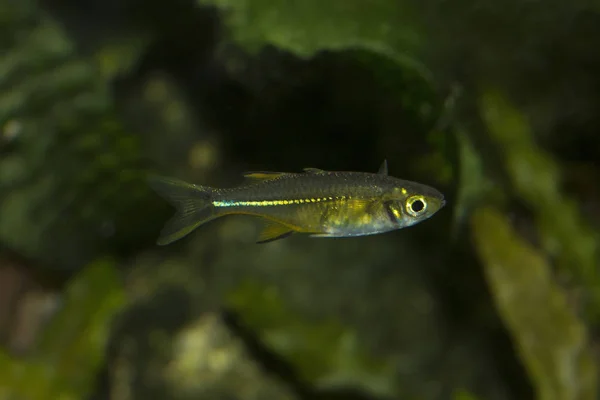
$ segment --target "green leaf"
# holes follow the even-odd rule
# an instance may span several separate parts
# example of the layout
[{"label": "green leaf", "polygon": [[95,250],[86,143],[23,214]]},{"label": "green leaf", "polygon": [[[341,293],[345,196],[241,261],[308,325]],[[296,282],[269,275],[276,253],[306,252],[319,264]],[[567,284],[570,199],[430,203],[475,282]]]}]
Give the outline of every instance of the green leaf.
[{"label": "green leaf", "polygon": [[528,121],[519,111],[515,109],[499,91],[489,90],[483,93],[481,100],[482,114],[492,137],[502,150],[507,171],[515,191],[529,206],[535,215],[538,230],[546,252],[556,259],[562,272],[575,283],[586,288],[587,301],[586,308],[593,323],[600,324],[600,277],[598,270],[600,235],[592,230],[580,213],[576,204],[561,193],[560,186],[561,181],[559,165],[535,143]]},{"label": "green leaf", "polygon": [[118,273],[111,260],[100,260],[90,265],[74,278],[66,288],[62,308],[47,327],[39,344],[29,360],[14,359],[0,352],[0,398],[8,397],[17,399],[84,399],[91,393],[99,369],[103,364],[106,351],[105,346],[108,340],[112,319],[121,308],[125,300]]},{"label": "green leaf", "polygon": [[422,77],[429,79],[430,73],[418,60],[417,55],[424,43],[416,14],[408,2],[383,0],[330,0],[326,1],[312,0],[293,1],[277,0],[197,0],[200,5],[215,5],[223,11],[234,39],[251,51],[256,51],[266,45],[272,45],[292,52],[301,57],[312,57],[315,53],[326,50],[365,49],[389,57],[405,67],[417,70]]},{"label": "green leaf", "polygon": [[566,296],[561,287],[553,281],[551,269],[542,253],[525,242],[511,227],[506,217],[493,208],[479,208],[472,217],[473,239],[485,269],[485,273],[500,314],[514,339],[519,353],[529,373],[539,400],[595,400],[597,396],[597,371],[589,346],[585,327],[568,305]]}]

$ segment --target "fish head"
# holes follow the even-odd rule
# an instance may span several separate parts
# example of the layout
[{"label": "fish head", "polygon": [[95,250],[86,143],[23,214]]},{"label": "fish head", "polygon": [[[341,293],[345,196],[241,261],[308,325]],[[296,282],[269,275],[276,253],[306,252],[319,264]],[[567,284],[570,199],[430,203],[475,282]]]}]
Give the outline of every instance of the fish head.
[{"label": "fish head", "polygon": [[401,185],[395,186],[392,191],[391,199],[385,203],[389,209],[388,213],[395,218],[398,225],[400,228],[411,226],[421,222],[431,217],[445,206],[446,202],[442,193],[432,187],[414,182],[403,181]]}]

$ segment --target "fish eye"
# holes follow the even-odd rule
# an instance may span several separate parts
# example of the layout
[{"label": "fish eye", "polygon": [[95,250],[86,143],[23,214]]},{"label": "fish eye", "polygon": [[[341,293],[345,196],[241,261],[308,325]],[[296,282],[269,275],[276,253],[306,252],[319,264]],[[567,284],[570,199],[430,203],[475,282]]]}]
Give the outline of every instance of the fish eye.
[{"label": "fish eye", "polygon": [[412,211],[417,212],[417,213],[423,210],[425,206],[423,202],[420,200],[415,200],[411,205],[411,207]]},{"label": "fish eye", "polygon": [[411,215],[416,216],[417,216],[426,210],[427,204],[425,200],[422,196],[415,196],[410,198],[409,198],[407,202],[407,210]]}]

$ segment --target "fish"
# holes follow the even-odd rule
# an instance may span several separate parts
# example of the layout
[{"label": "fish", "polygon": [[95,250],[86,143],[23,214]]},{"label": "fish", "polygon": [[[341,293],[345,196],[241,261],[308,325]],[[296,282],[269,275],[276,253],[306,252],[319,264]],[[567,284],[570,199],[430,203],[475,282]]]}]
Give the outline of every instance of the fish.
[{"label": "fish", "polygon": [[312,237],[327,238],[352,237],[378,234],[408,227],[427,220],[443,208],[446,202],[442,193],[430,186],[393,177],[388,174],[387,160],[384,160],[377,173],[340,171],[329,171],[316,168],[304,168],[303,172],[279,172],[257,171],[244,173],[245,182],[234,188],[218,188],[188,183],[178,179],[155,175],[148,175],[149,186],[175,208],[175,214],[164,226],[157,240],[157,245],[166,245],[183,238],[202,225],[217,218],[228,215],[247,215],[261,218],[265,223],[255,243],[266,243],[285,238],[294,233],[305,233]]}]

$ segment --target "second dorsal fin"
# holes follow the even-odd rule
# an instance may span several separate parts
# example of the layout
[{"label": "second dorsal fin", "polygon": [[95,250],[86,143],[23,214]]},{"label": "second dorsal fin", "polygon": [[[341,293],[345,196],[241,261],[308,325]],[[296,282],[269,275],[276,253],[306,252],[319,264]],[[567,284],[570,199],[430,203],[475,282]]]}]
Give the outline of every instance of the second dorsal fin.
[{"label": "second dorsal fin", "polygon": [[318,174],[325,173],[326,171],[321,169],[308,167],[303,169],[306,173],[314,174]]},{"label": "second dorsal fin", "polygon": [[257,182],[271,180],[280,178],[284,176],[289,175],[289,173],[281,172],[256,171],[250,171],[243,174],[244,178],[251,181]]}]

